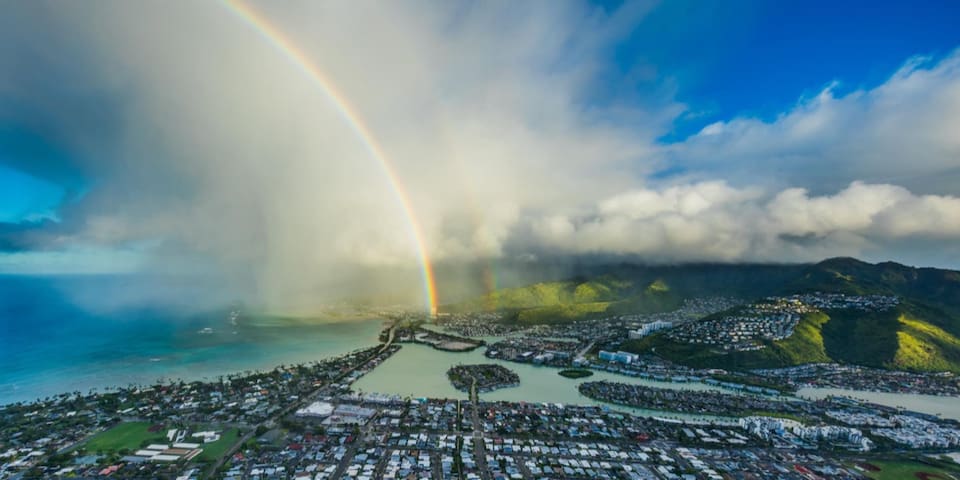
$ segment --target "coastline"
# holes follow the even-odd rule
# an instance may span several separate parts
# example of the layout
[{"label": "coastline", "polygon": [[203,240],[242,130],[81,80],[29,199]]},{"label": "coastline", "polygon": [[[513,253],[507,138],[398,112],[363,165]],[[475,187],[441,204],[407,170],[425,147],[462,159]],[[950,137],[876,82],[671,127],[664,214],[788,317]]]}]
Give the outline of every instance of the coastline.
[{"label": "coastline", "polygon": [[[153,320],[118,328],[104,320],[87,321],[82,329],[101,332],[95,343],[81,345],[82,336],[76,341],[66,338],[42,347],[27,345],[0,362],[0,405],[32,401],[69,392],[105,391],[134,384],[145,385],[175,381],[207,381],[244,372],[268,371],[280,365],[318,361],[377,344],[377,335],[384,324],[384,318],[368,318],[358,320],[313,322],[247,322],[246,317],[236,328],[239,333],[234,336],[227,319],[221,319],[223,325],[214,325],[214,334],[197,333],[209,322],[175,324],[177,328],[173,329],[164,324],[156,325]],[[69,350],[82,352],[66,360],[60,360]],[[63,355],[54,350],[65,350]]]},{"label": "coastline", "polygon": [[[172,336],[176,339],[160,345],[168,350],[180,348],[185,336],[189,347],[186,352],[156,351],[157,340],[132,344],[115,357],[110,351],[83,362],[73,362],[46,372],[36,364],[20,370],[21,379],[7,371],[0,382],[0,405],[31,401],[68,392],[104,391],[133,384],[148,385],[176,380],[201,381],[250,372],[271,370],[280,365],[313,362],[376,344],[380,333],[392,320],[379,318],[345,321],[330,319],[255,321],[245,318],[240,324],[242,341],[235,341],[230,333],[216,327],[214,334],[198,334],[197,324],[183,324],[178,332],[160,331],[157,336]],[[401,362],[404,358],[417,359],[414,363],[388,375],[401,378],[385,378],[376,370],[358,384],[366,390],[425,397],[461,397],[453,392],[445,393],[446,376],[431,378],[423,365],[465,360],[474,356],[478,361],[488,361],[478,352],[479,346],[466,352],[448,352],[426,344],[407,345],[399,357],[386,363]],[[488,399],[549,399],[577,405],[576,386],[579,382],[555,375],[553,370],[507,363],[510,368],[521,370],[527,380],[526,385],[499,392],[483,392]],[[960,407],[956,413],[949,409],[949,397],[914,396],[909,394],[878,394],[862,391],[844,391],[840,393],[891,406],[904,406],[910,409],[960,419]],[[698,383],[674,383],[669,385],[653,380],[640,379],[594,370],[594,378],[612,377],[621,380],[639,381],[668,388],[702,388],[710,386]],[[119,341],[140,333],[137,328],[120,331]],[[408,382],[409,369],[420,369],[415,383]],[[561,386],[553,385],[547,377],[555,377],[565,383]],[[799,395],[816,394],[823,389],[804,390]],[[552,392],[548,395],[531,394],[531,389]],[[890,398],[878,401],[876,394]]]}]

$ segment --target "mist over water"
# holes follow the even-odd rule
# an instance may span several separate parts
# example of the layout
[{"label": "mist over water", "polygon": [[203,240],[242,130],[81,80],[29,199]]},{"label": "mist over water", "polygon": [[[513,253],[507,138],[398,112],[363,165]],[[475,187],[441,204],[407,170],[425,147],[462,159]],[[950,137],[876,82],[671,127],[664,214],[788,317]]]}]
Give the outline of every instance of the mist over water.
[{"label": "mist over water", "polygon": [[[0,404],[33,399],[66,392],[182,378],[186,380],[210,378],[251,369],[269,369],[283,363],[314,361],[375,344],[383,322],[374,314],[381,308],[422,308],[422,282],[416,269],[362,269],[341,277],[337,283],[304,284],[285,297],[292,301],[280,304],[260,304],[256,282],[239,278],[192,275],[84,275],[42,276],[0,275]],[[547,262],[502,266],[489,262],[440,264],[437,269],[443,302],[454,302],[485,293],[490,289],[566,277],[576,269],[566,264]],[[235,325],[230,319],[230,312],[236,308],[242,313]]]},{"label": "mist over water", "polygon": [[[829,76],[819,78],[768,117],[735,110],[691,135],[673,136],[676,123],[711,108],[684,104],[670,74],[643,66],[653,76],[622,75],[618,45],[656,6],[633,2],[607,9],[576,2],[477,3],[466,9],[444,1],[424,9],[395,4],[293,2],[255,5],[270,32],[251,27],[216,1],[169,6],[166,2],[59,4],[53,9],[41,2],[8,3],[0,20],[0,71],[9,72],[0,82],[7,128],[19,133],[0,164],[54,186],[54,207],[0,226],[0,271],[69,271],[206,272],[246,281],[244,300],[281,310],[308,312],[324,301],[375,291],[385,299],[422,305],[423,255],[432,261],[516,264],[550,255],[633,255],[650,262],[803,262],[838,256],[955,266],[960,258],[960,199],[957,195],[960,51],[922,60],[904,56],[902,67],[879,72],[881,82],[870,89],[838,90]],[[337,96],[303,71],[320,71],[337,89]],[[469,291],[442,284],[449,302]],[[281,42],[302,53],[294,61],[277,48]],[[370,153],[374,142],[384,151],[383,160]],[[409,214],[398,199],[409,198]]]},{"label": "mist over water", "polygon": [[378,319],[339,321],[317,317],[293,320],[244,314],[235,323],[230,320],[230,303],[199,282],[172,278],[115,276],[93,277],[31,277],[1,276],[0,284],[0,404],[33,399],[65,392],[175,379],[215,379],[221,375],[256,369],[270,369],[280,364],[315,361],[376,343],[382,321]]}]

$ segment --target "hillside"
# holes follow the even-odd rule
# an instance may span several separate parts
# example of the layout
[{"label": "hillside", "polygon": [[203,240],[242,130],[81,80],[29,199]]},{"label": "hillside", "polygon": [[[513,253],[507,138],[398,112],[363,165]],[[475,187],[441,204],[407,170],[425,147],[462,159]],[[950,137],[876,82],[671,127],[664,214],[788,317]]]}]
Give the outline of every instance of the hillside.
[{"label": "hillside", "polygon": [[642,282],[607,274],[591,279],[580,278],[564,281],[538,283],[523,287],[498,290],[479,298],[457,304],[444,306],[443,310],[450,312],[479,311],[509,311],[511,320],[527,324],[557,323],[600,315],[633,312],[654,312],[667,311],[677,308],[683,300],[662,281]]},{"label": "hillside", "polygon": [[776,293],[779,287],[798,276],[808,266],[804,265],[745,264],[696,264],[657,266],[625,264],[593,266],[580,270],[578,276],[567,280],[535,283],[523,287],[500,289],[470,300],[441,306],[440,310],[445,312],[500,311],[509,312],[511,320],[530,324],[562,322],[610,314],[633,313],[651,313],[673,310],[681,304],[683,299],[704,296],[730,296],[747,299]]},{"label": "hillside", "polygon": [[808,363],[835,362],[911,371],[952,371],[960,374],[960,339],[956,331],[950,332],[937,325],[936,313],[926,308],[913,305],[902,305],[888,311],[868,313],[846,310],[809,314],[802,319],[791,336],[785,340],[763,342],[765,348],[756,351],[728,352],[718,348],[674,342],[661,335],[655,335],[642,340],[626,342],[622,349],[638,353],[653,353],[676,362],[696,367],[724,368],[733,370],[792,366]]},{"label": "hillside", "polygon": [[831,358],[826,352],[821,327],[830,319],[824,314],[812,314],[803,318],[790,338],[779,342],[766,342],[763,350],[748,352],[729,352],[700,345],[680,343],[671,341],[661,334],[655,335],[639,340],[628,341],[621,348],[626,351],[638,353],[652,353],[676,362],[698,368],[722,368],[732,370],[779,367],[807,363],[830,362]]},{"label": "hillside", "polygon": [[960,316],[960,271],[931,268],[915,268],[891,262],[872,264],[849,258],[833,258],[807,267],[794,279],[786,283],[780,288],[780,292],[791,292],[818,291],[857,294],[883,294],[896,295],[920,304],[936,307],[954,316]]},{"label": "hillside", "polygon": [[909,370],[948,370],[960,372],[960,272],[933,268],[915,268],[890,262],[872,264],[849,258],[836,258],[809,265],[691,265],[648,267],[625,264],[595,268],[596,275],[496,291],[471,301],[444,307],[448,311],[497,310],[509,312],[511,320],[522,323],[552,323],[619,313],[647,313],[672,310],[686,298],[708,295],[736,296],[747,301],[775,294],[784,295],[808,292],[830,292],[864,295],[895,295],[902,301],[896,308],[879,312],[835,310],[804,316],[791,337],[779,342],[767,342],[764,349],[747,352],[731,352],[672,342],[660,335],[627,343],[623,349],[639,352],[653,352],[681,363],[735,369],[773,367],[830,361]]},{"label": "hillside", "polygon": [[654,352],[667,358],[690,365],[740,369],[789,366],[806,363],[831,361],[886,368],[923,371],[952,371],[960,373],[960,272],[930,268],[914,268],[890,262],[872,264],[849,258],[835,258],[807,266],[794,278],[777,287],[777,294],[813,292],[830,292],[863,295],[895,295],[901,299],[900,305],[887,311],[865,312],[850,310],[832,310],[804,317],[791,337],[779,342],[766,342],[762,351],[732,352],[672,342],[661,335],[635,342],[630,342],[623,348],[638,352]]}]

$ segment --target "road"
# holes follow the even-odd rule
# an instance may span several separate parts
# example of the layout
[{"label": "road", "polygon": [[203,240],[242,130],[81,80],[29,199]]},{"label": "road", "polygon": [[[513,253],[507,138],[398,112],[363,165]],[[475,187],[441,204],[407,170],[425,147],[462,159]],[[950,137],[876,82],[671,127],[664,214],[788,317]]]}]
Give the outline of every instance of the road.
[{"label": "road", "polygon": [[293,403],[282,409],[277,413],[256,425],[251,425],[251,429],[232,446],[215,462],[206,471],[203,478],[212,478],[223,464],[244,444],[254,436],[257,428],[261,426],[268,428],[277,423],[281,418],[313,401],[316,397],[319,394],[330,385],[338,383],[356,370],[367,365],[370,361],[379,356],[385,349],[381,349],[377,355],[373,355],[365,361],[347,370],[340,375],[323,386],[316,389],[307,395],[302,399]]},{"label": "road", "polygon": [[591,341],[586,347],[579,352],[578,353],[575,358],[580,357],[584,357],[593,348],[596,343],[596,341]]},{"label": "road", "polygon": [[491,480],[492,477],[488,469],[486,461],[486,454],[483,430],[480,420],[478,410],[479,397],[476,385],[476,380],[474,377],[470,390],[470,413],[473,424],[473,433],[474,459],[479,470],[481,479],[486,480]]}]

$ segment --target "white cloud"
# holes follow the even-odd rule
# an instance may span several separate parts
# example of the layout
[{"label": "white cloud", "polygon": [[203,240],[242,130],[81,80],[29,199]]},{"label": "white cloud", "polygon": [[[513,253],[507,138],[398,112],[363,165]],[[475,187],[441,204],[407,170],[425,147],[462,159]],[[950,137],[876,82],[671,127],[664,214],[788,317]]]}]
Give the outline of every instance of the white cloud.
[{"label": "white cloud", "polygon": [[622,215],[634,220],[648,218],[664,212],[675,212],[684,216],[694,216],[708,209],[721,205],[740,202],[758,196],[760,192],[755,190],[747,190],[739,191],[720,181],[710,181],[696,184],[673,186],[660,191],[646,190],[638,190],[618,195],[600,203],[599,210],[603,215]]},{"label": "white cloud", "polygon": [[[429,252],[437,259],[594,252],[636,254],[655,260],[801,260],[882,250],[887,243],[911,238],[957,240],[960,139],[960,53],[937,61],[913,60],[882,85],[841,95],[834,84],[771,121],[743,117],[713,124],[685,142],[665,146],[657,141],[684,108],[670,96],[646,104],[589,102],[603,71],[602,55],[648,8],[634,4],[612,13],[572,2],[496,2],[420,4],[364,1],[259,3],[254,5],[331,78],[383,146],[418,216]],[[72,212],[84,225],[59,241],[114,246],[157,239],[158,262],[205,257],[228,271],[253,272],[259,279],[264,300],[275,301],[288,291],[339,282],[355,265],[403,267],[417,263],[408,224],[383,172],[323,92],[269,42],[217,3],[101,2],[90,4],[6,4],[4,38],[15,47],[0,56],[0,67],[26,76],[0,83],[0,92],[33,101],[51,122],[70,126],[69,143],[96,184]],[[48,71],[69,79],[69,92],[46,104],[33,88]],[[110,98],[115,117],[112,126],[85,116],[90,99]],[[687,172],[670,183],[647,178],[650,173],[674,165]],[[35,77],[4,56],[28,51]]]},{"label": "white cloud", "polygon": [[793,108],[770,121],[748,117],[738,117],[728,121],[711,124],[685,142],[667,147],[663,153],[670,161],[687,167],[700,177],[721,176],[747,182],[776,183],[784,187],[794,185],[833,189],[855,180],[877,183],[897,183],[916,191],[956,193],[960,188],[960,103],[960,50],[941,59],[916,58],[909,61],[884,83],[871,89],[860,89],[838,96],[839,84],[833,83],[812,98],[803,99]]},{"label": "white cloud", "polygon": [[855,182],[833,195],[811,196],[805,189],[791,188],[772,195],[762,193],[756,188],[736,189],[722,182],[704,182],[660,190],[640,189],[601,202],[592,210],[580,216],[553,216],[536,222],[534,243],[573,253],[615,253],[637,255],[658,262],[693,260],[817,260],[829,255],[858,255],[877,247],[912,237],[936,236],[953,241],[960,241],[960,196],[916,195],[903,188],[891,185]]},{"label": "white cloud", "polygon": [[[104,142],[90,142],[80,133],[72,145],[78,158],[92,158],[86,168],[97,184],[73,212],[85,223],[69,242],[111,245],[162,238],[165,263],[171,250],[211,257],[228,270],[252,271],[260,278],[265,298],[318,281],[335,283],[351,265],[414,265],[417,257],[404,213],[381,167],[321,89],[269,41],[217,2],[171,5],[166,2],[112,3],[17,7],[8,17],[11,43],[29,49],[41,42],[59,42],[82,52],[81,60],[44,59],[70,75],[77,96],[97,94],[116,101],[122,123]],[[588,5],[543,3],[412,4],[360,2],[291,2],[283,7],[261,2],[254,6],[331,79],[383,147],[416,213],[430,254],[437,260],[499,255],[523,211],[574,208],[595,198],[628,188],[641,178],[643,158],[670,118],[640,111],[584,107],[583,99],[600,69],[595,55],[646,9],[633,4],[612,14]],[[78,112],[59,104],[46,113],[57,122],[75,125]],[[5,86],[3,91],[28,95],[33,82]]]}]

